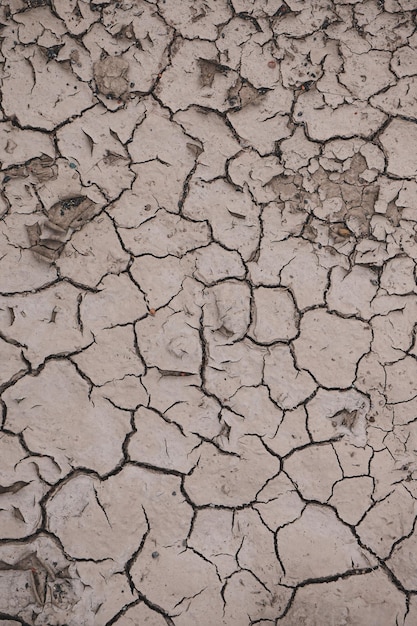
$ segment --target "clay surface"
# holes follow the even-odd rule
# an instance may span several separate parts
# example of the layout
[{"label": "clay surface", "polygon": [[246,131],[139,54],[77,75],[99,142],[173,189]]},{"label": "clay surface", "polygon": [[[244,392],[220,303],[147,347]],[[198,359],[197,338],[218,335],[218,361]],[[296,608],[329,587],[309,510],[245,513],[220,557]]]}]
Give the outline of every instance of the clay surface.
[{"label": "clay surface", "polygon": [[415,626],[417,622],[417,0],[3,0],[0,5],[0,626]]}]

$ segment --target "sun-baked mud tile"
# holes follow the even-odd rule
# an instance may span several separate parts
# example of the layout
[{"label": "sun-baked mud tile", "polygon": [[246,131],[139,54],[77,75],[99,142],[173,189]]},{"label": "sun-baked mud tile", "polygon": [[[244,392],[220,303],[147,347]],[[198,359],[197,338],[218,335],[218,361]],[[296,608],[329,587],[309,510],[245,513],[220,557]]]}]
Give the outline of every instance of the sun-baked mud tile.
[{"label": "sun-baked mud tile", "polygon": [[391,85],[395,82],[395,76],[390,70],[390,63],[391,55],[389,52],[377,51],[371,51],[366,54],[356,54],[349,50],[348,46],[343,46],[343,55],[344,59],[343,72],[339,74],[339,81],[346,86],[354,97],[364,101],[374,94]]},{"label": "sun-baked mud tile", "polygon": [[69,0],[69,3],[65,0],[54,0],[53,6],[56,13],[64,22],[66,27],[70,33],[77,36],[83,34],[95,22],[99,20],[100,14],[92,10],[88,1],[86,0]]},{"label": "sun-baked mud tile", "polygon": [[330,4],[320,1],[313,4],[305,4],[296,0],[290,0],[284,4],[284,9],[278,9],[274,15],[273,30],[276,35],[283,34],[302,39],[305,36],[318,30],[325,21],[334,21],[334,15]]},{"label": "sun-baked mud tile", "polygon": [[218,33],[218,27],[229,20],[232,15],[230,8],[226,0],[219,2],[212,0],[206,2],[189,0],[186,0],[179,13],[175,0],[167,0],[160,4],[160,11],[165,21],[185,38],[190,39],[206,39],[213,40],[217,39]]},{"label": "sun-baked mud tile", "polygon": [[[374,48],[381,50],[394,51],[399,47],[406,44],[408,39],[413,33],[414,27],[412,17],[410,12],[402,11],[400,13],[392,14],[382,11],[378,8],[377,12],[374,12],[374,8],[371,3],[365,3],[364,6],[360,3],[355,6],[355,15],[358,25],[364,29],[364,39],[368,41]],[[365,12],[369,13],[365,17]]]},{"label": "sun-baked mud tile", "polygon": [[265,348],[260,347],[251,342],[246,339],[242,340],[230,345],[224,345],[213,343],[209,346],[207,364],[204,372],[206,389],[222,400],[231,398],[241,386],[248,386],[261,384],[263,371],[263,361],[265,353]]},{"label": "sun-baked mud tile", "polygon": [[67,69],[54,60],[45,63],[45,58],[38,49],[29,47],[13,59],[6,61],[5,69],[7,73],[3,86],[3,107],[7,115],[15,115],[21,125],[44,129],[50,131],[73,115],[78,115],[93,105],[93,96],[89,86],[80,81]]},{"label": "sun-baked mud tile", "polygon": [[183,473],[188,473],[196,463],[199,453],[196,449],[201,441],[197,436],[184,434],[178,425],[166,421],[155,411],[141,407],[136,411],[134,420],[135,426],[135,431],[129,440],[127,451],[131,460],[157,468],[168,470],[173,470]]},{"label": "sun-baked mud tile", "polygon": [[414,75],[415,73],[415,68],[417,61],[417,50],[413,47],[409,45],[406,45],[399,48],[394,52],[392,56],[391,67],[392,71],[400,78],[405,76]]},{"label": "sun-baked mud tile", "polygon": [[5,212],[16,212],[29,214],[38,212],[42,207],[36,194],[34,185],[26,177],[13,178],[5,176],[3,185],[3,200],[5,203]]},{"label": "sun-baked mud tile", "polygon": [[247,436],[241,437],[238,454],[229,454],[220,451],[213,445],[204,442],[199,449],[199,460],[192,474],[185,477],[184,487],[186,492],[195,505],[216,504],[226,506],[237,506],[251,502],[258,491],[267,480],[279,472],[280,466],[279,459],[268,453],[257,437]]},{"label": "sun-baked mud tile", "polygon": [[[159,164],[166,165],[162,170],[167,178],[167,183],[174,185],[173,191],[179,193],[178,183],[182,185],[195,163],[196,154],[201,151],[199,143],[191,136],[185,133],[179,124],[171,121],[166,111],[150,102],[146,117],[136,128],[131,141],[128,146],[130,156],[135,164],[145,163],[149,161],[155,161],[155,166]],[[176,210],[176,206],[168,205],[169,209]],[[162,201],[159,206],[164,206]]]},{"label": "sun-baked mud tile", "polygon": [[[375,444],[372,440],[372,446],[374,453],[369,463],[370,470],[370,474],[374,479],[375,487],[373,497],[376,502],[385,498],[394,491],[395,487],[400,482],[406,479],[409,474],[406,462],[405,466],[400,460],[396,460],[383,442],[387,433],[378,428],[374,428],[370,425],[368,428],[368,440],[371,441],[371,436],[375,440]],[[387,538],[381,537],[382,542]],[[378,438],[382,432],[383,436]],[[375,438],[372,431],[375,431]],[[381,439],[383,443],[379,443]]]},{"label": "sun-baked mud tile", "polygon": [[[16,293],[20,291],[28,291],[44,287],[57,279],[57,274],[56,269],[52,266],[33,255],[29,248],[29,243],[26,238],[25,244],[28,249],[22,249],[12,241],[16,235],[16,230],[3,222],[0,231],[0,292],[5,293]],[[23,222],[18,230],[20,233],[24,233],[24,225]]]},{"label": "sun-baked mud tile", "polygon": [[236,112],[229,112],[228,118],[238,135],[246,142],[255,148],[262,156],[273,152],[276,146],[275,142],[290,136],[291,132],[289,128],[289,118],[287,113],[291,107],[292,101],[292,93],[282,88],[276,88],[268,92],[254,102]]},{"label": "sun-baked mud tile", "polygon": [[264,380],[270,391],[271,397],[278,405],[281,409],[290,409],[294,408],[303,402],[314,392],[317,387],[316,383],[310,374],[296,365],[289,347],[282,345],[278,345],[268,349],[265,361]]},{"label": "sun-baked mud tile", "polygon": [[235,251],[228,251],[217,243],[213,243],[205,247],[198,249],[190,256],[193,260],[190,264],[194,268],[193,273],[193,277],[208,286],[212,285],[220,280],[232,278],[243,279],[246,273],[244,264],[239,254]]},{"label": "sun-baked mud tile", "polygon": [[174,115],[174,120],[183,127],[188,134],[193,137],[198,139],[202,145],[202,152],[197,157],[197,167],[195,176],[204,180],[210,180],[218,176],[224,176],[226,161],[240,151],[240,145],[231,130],[220,115],[215,112],[206,110],[203,108],[193,107],[184,111],[180,111]]},{"label": "sun-baked mud tile", "polygon": [[369,319],[373,313],[371,304],[378,290],[378,278],[376,273],[369,268],[359,266],[355,266],[349,271],[339,266],[337,266],[332,269],[330,277],[330,287],[327,293],[326,299],[329,310],[338,312],[342,315],[358,315],[364,319]]},{"label": "sun-baked mud tile", "polygon": [[128,38],[124,37],[114,37],[112,33],[107,30],[101,20],[100,22],[94,23],[82,37],[82,42],[83,46],[87,51],[93,63],[100,60],[102,54],[105,56],[119,56],[126,52],[132,45],[132,41]]},{"label": "sun-baked mud tile", "polygon": [[57,52],[56,59],[61,62],[68,62],[73,73],[81,80],[87,82],[92,80],[93,76],[93,61],[88,51],[80,42],[79,40],[65,33],[60,39],[61,43]]},{"label": "sun-baked mud tile", "polygon": [[305,581],[342,574],[353,570],[371,567],[375,562],[370,555],[360,547],[355,536],[349,527],[342,523],[331,509],[321,507],[315,504],[309,504],[296,521],[278,530],[277,535],[277,548],[285,570],[285,582],[290,585],[296,585]]},{"label": "sun-baked mud tile", "polygon": [[49,355],[69,353],[83,348],[94,340],[88,329],[82,333],[77,320],[77,304],[80,291],[68,283],[61,282],[37,293],[33,293],[4,297],[0,297],[0,329],[5,337],[21,343],[24,355],[29,360],[33,367],[38,367]]},{"label": "sun-baked mud tile", "polygon": [[111,381],[103,385],[94,392],[109,400],[118,407],[129,410],[133,410],[141,406],[147,406],[149,402],[149,397],[144,387],[140,377],[132,375],[127,375],[120,379]]},{"label": "sun-baked mud tile", "polygon": [[416,512],[416,507],[415,500],[403,486],[398,485],[386,498],[379,502],[374,503],[360,523],[357,527],[357,532],[360,539],[363,544],[371,549],[379,557],[384,559],[388,557],[394,544],[402,537],[410,534],[414,523]]},{"label": "sun-baked mud tile", "polygon": [[123,273],[118,275],[111,274],[104,277],[98,285],[98,292],[86,292],[83,296],[80,306],[80,315],[84,331],[90,330],[94,333],[101,330],[118,324],[123,325],[133,322],[142,317],[147,313],[146,303],[143,295],[127,274]]},{"label": "sun-baked mud tile", "polygon": [[287,341],[294,338],[298,332],[298,322],[299,316],[295,306],[294,299],[289,291],[281,288],[271,288],[259,287],[254,290],[253,297],[252,324],[249,334],[255,341],[268,344],[278,341]]},{"label": "sun-baked mud tile", "polygon": [[92,287],[96,287],[106,274],[118,274],[126,269],[130,256],[123,250],[110,218],[102,215],[90,222],[80,231],[74,234],[70,242],[68,242],[61,256],[57,262],[61,276],[69,278],[76,282]]},{"label": "sun-baked mud tile", "polygon": [[204,320],[205,332],[209,342],[213,341],[222,344],[232,343],[243,338],[247,331],[250,321],[250,290],[247,282],[230,280],[211,287],[206,290],[208,298],[204,308]]},{"label": "sun-baked mud tile", "polygon": [[[113,46],[110,42],[106,47],[108,51],[118,43],[123,45],[124,51],[123,58],[129,62],[129,87],[132,91],[136,91],[144,93],[149,91],[155,82],[158,74],[168,62],[168,48],[173,36],[172,28],[162,17],[154,3],[148,3],[142,0],[132,5],[121,6],[117,4],[113,4],[105,6],[102,13],[102,20],[107,32],[113,36]],[[94,37],[90,37],[90,44],[96,47],[97,43]],[[97,56],[97,50],[93,50],[93,56]]]},{"label": "sun-baked mud tile", "polygon": [[278,10],[283,3],[279,0],[260,0],[260,2],[255,5],[249,0],[232,0],[232,5],[236,13],[240,13],[252,15],[252,16],[257,18],[274,15]]},{"label": "sun-baked mud tile", "polygon": [[8,342],[1,338],[0,341],[0,352],[2,356],[0,363],[0,387],[19,378],[27,369],[27,365],[24,360],[22,347]]},{"label": "sun-baked mud tile", "polygon": [[313,246],[310,242],[301,239],[289,238],[284,241],[276,241],[274,234],[275,228],[273,228],[261,239],[259,259],[248,263],[250,276],[255,285],[264,286],[281,286],[290,288],[294,295],[298,308],[302,309],[306,307],[323,303],[324,295],[328,280],[328,271],[318,259]]},{"label": "sun-baked mud tile", "polygon": [[109,472],[123,460],[122,444],[126,435],[130,430],[130,419],[126,412],[115,408],[106,400],[99,398],[93,404],[89,398],[89,385],[79,375],[73,365],[65,361],[50,361],[38,376],[25,376],[2,395],[8,409],[6,425],[9,431],[16,433],[25,432],[24,438],[27,446],[35,453],[49,455],[55,460],[64,476],[74,467],[88,467],[100,473]]},{"label": "sun-baked mud tile", "polygon": [[201,365],[202,351],[198,330],[189,324],[186,313],[182,311],[175,312],[168,307],[156,312],[155,316],[150,316],[136,323],[135,328],[140,353],[148,367],[156,366],[161,370],[171,370],[177,372],[198,373]]},{"label": "sun-baked mud tile", "polygon": [[106,202],[105,197],[96,185],[84,186],[81,181],[80,174],[74,167],[75,163],[73,161],[62,158],[58,158],[54,163],[54,176],[44,180],[35,180],[37,193],[46,210],[50,209],[54,204],[73,198],[78,198],[84,196],[97,205],[97,212]]},{"label": "sun-baked mud tile", "polygon": [[403,618],[407,612],[405,596],[394,584],[386,573],[380,569],[360,575],[354,575],[333,581],[320,582],[298,588],[290,608],[284,617],[279,620],[280,626],[288,626],[308,620],[319,623],[323,621],[330,623],[335,620],[349,619],[359,626],[366,626],[374,620],[390,623]]},{"label": "sun-baked mud tile", "polygon": [[370,403],[368,397],[353,389],[345,391],[329,391],[320,388],[316,395],[307,404],[307,412],[308,418],[307,422],[308,430],[313,440],[317,442],[343,438],[359,447],[366,445],[366,418],[370,409]]},{"label": "sun-baked mud tile", "polygon": [[130,375],[141,376],[144,372],[144,365],[136,350],[134,333],[132,324],[125,326],[117,326],[98,331],[94,338],[94,343],[72,358],[82,372],[86,374],[95,385],[102,385],[113,380],[121,379],[125,376]]},{"label": "sun-baked mud tile", "polygon": [[179,213],[179,202],[182,196],[184,181],[186,177],[186,172],[179,172],[168,163],[154,160],[145,163],[133,164],[131,168],[136,176],[131,188],[123,191],[122,195],[109,206],[108,211],[118,227],[127,228],[136,228],[154,216],[160,207],[165,208],[172,213]]},{"label": "sun-baked mud tile", "polygon": [[317,444],[295,451],[284,463],[284,469],[294,483],[298,488],[302,496],[306,499],[325,502],[331,497],[333,485],[342,478],[342,472],[336,455],[334,450],[330,444],[321,445]]},{"label": "sun-baked mud tile", "polygon": [[397,254],[401,253],[401,249],[399,246],[395,245],[388,246],[388,244],[367,238],[364,238],[355,245],[355,263],[359,265],[367,265],[381,267],[387,259],[393,257]]},{"label": "sun-baked mud tile", "polygon": [[218,61],[218,52],[214,43],[202,40],[190,40],[178,39],[171,52],[171,64],[164,72],[156,88],[155,93],[161,101],[173,111],[184,110],[190,105],[194,104],[223,112],[229,108],[227,99],[229,90],[235,83],[237,76],[235,72],[226,66],[221,65]]},{"label": "sun-baked mud tile", "polygon": [[409,178],[415,177],[417,173],[417,151],[416,153],[417,128],[416,124],[410,121],[393,119],[380,136],[380,140],[388,159],[387,173],[398,177]]},{"label": "sun-baked mud tile", "polygon": [[148,528],[141,500],[141,492],[125,482],[130,468],[102,482],[90,475],[79,474],[62,485],[47,502],[46,508],[48,529],[59,537],[67,553],[74,558],[111,559],[121,566],[128,560],[141,542]]},{"label": "sun-baked mud tile", "polygon": [[393,421],[394,425],[400,425],[407,424],[413,421],[414,417],[413,416],[417,408],[417,397],[416,397],[407,402],[403,402],[394,404],[392,408],[393,408],[394,419]]},{"label": "sun-baked mud tile", "polygon": [[319,309],[305,313],[300,322],[300,336],[293,342],[298,366],[307,370],[317,379],[319,383],[328,387],[350,387],[355,377],[356,366],[360,359],[370,349],[371,331],[368,325],[358,320],[344,318],[329,314],[323,309]]},{"label": "sun-baked mud tile", "polygon": [[27,453],[16,436],[1,434],[0,439],[0,446],[2,462],[2,476],[0,484],[0,514],[2,533],[2,538],[17,539],[33,534],[41,524],[41,512],[40,501],[47,489],[47,485],[43,483],[36,470],[36,465],[27,458]]},{"label": "sun-baked mud tile", "polygon": [[212,226],[214,238],[227,248],[238,250],[246,261],[253,254],[257,247],[260,234],[259,209],[247,193],[235,189],[225,180],[219,179],[209,183],[197,179],[191,185],[183,209],[183,214],[194,220],[206,221]]},{"label": "sun-baked mud tile", "polygon": [[399,402],[405,402],[414,398],[416,394],[415,387],[415,377],[417,373],[417,360],[411,356],[407,356],[394,363],[390,363],[385,366],[386,376],[386,387],[385,392],[387,401],[392,403]]},{"label": "sun-baked mud tile", "polygon": [[[291,595],[289,589],[282,585],[275,586],[273,592],[263,584],[259,580],[251,571],[236,572],[228,579],[223,592],[223,596],[225,600],[224,623],[230,626],[237,626],[252,622],[262,626],[269,626],[276,617],[284,611],[290,600]],[[264,617],[264,620],[258,621]]]},{"label": "sun-baked mud tile", "polygon": [[184,377],[166,374],[155,369],[148,369],[147,374],[143,378],[143,383],[149,394],[149,404],[163,413],[167,419],[179,425],[184,433],[194,433],[204,438],[211,439],[217,436],[221,430],[220,419],[220,405],[213,396],[207,395],[197,386],[196,376],[188,376]]},{"label": "sun-baked mud tile", "polygon": [[226,578],[236,570],[237,566],[236,555],[242,540],[242,535],[233,520],[234,515],[233,510],[204,508],[199,510],[196,514],[191,535],[187,542],[188,546],[195,550],[215,565],[222,579]]},{"label": "sun-baked mud tile", "polygon": [[1,154],[0,161],[2,170],[3,169],[12,165],[16,165],[25,163],[31,159],[37,157],[41,154],[54,158],[55,152],[52,140],[47,134],[32,130],[24,130],[14,126],[8,121],[0,122],[0,150]]},{"label": "sun-baked mud tile", "polygon": [[368,476],[360,476],[356,477],[345,478],[334,485],[332,497],[330,498],[329,502],[336,510],[339,517],[346,523],[352,525],[356,525],[361,519],[372,504],[373,482],[372,478]]},{"label": "sun-baked mud tile", "polygon": [[226,403],[233,413],[229,412],[231,417],[235,414],[235,421],[229,424],[232,432],[231,434],[237,441],[245,434],[256,434],[263,438],[267,443],[276,433],[282,420],[282,412],[270,399],[268,390],[264,385],[257,387],[245,386],[239,389]]},{"label": "sun-baked mud tile", "polygon": [[[373,334],[372,348],[377,356],[380,363],[390,363],[391,364],[404,358],[407,352],[411,350],[410,354],[414,354],[413,341],[413,315],[415,315],[417,303],[404,303],[404,310],[394,310],[385,315],[376,315],[372,318],[371,323]],[[402,390],[407,396],[407,400],[410,399],[407,382],[404,379]]]},{"label": "sun-baked mud tile", "polygon": [[[14,23],[18,24],[17,30],[19,42],[24,45],[37,42],[43,42],[46,37],[54,37],[57,39],[56,43],[59,43],[61,37],[66,31],[65,26],[58,17],[52,13],[49,6],[46,5],[50,3],[42,1],[35,3],[31,6],[29,11],[19,11],[13,17],[13,22],[10,22],[9,27],[14,26]],[[9,33],[6,29],[6,38]]]},{"label": "sun-baked mud tile", "polygon": [[413,120],[417,119],[416,105],[417,97],[417,77],[404,78],[399,80],[398,83],[382,93],[375,96],[370,100],[372,105],[381,109],[386,113],[396,116],[403,116]]},{"label": "sun-baked mud tile", "polygon": [[317,32],[300,40],[295,40],[291,37],[283,35],[278,36],[277,43],[283,57],[280,64],[283,86],[290,89],[310,88],[323,74],[323,62],[329,52],[332,53],[332,42],[327,43],[325,33]]},{"label": "sun-baked mud tile", "polygon": [[136,624],[145,624],[148,626],[166,626],[166,619],[162,614],[150,608],[143,602],[132,606],[125,611],[123,613],[114,623],[118,626],[136,626]]},{"label": "sun-baked mud tile", "polygon": [[305,135],[303,128],[297,127],[292,135],[288,139],[284,139],[280,144],[281,157],[287,169],[291,169],[295,171],[304,166],[307,166],[312,158],[320,154],[321,149],[320,144],[308,140]]},{"label": "sun-baked mud tile", "polygon": [[[270,28],[264,21],[258,24],[259,28],[255,27],[255,24],[250,20],[235,16],[220,28],[220,37],[217,38],[216,45],[220,53],[220,62],[226,64],[233,69],[238,70],[242,62],[242,52],[245,43],[249,41],[253,36],[260,35],[260,28]],[[251,13],[257,10],[250,2],[247,2],[248,8],[244,11],[235,11],[237,12]]]},{"label": "sun-baked mud tile", "polygon": [[294,109],[294,118],[305,124],[308,137],[314,141],[326,141],[334,137],[341,136],[347,138],[357,136],[367,138],[377,131],[386,120],[386,115],[363,102],[356,101],[351,104],[342,104],[334,109],[324,104],[321,96],[317,93],[305,92],[298,99]]},{"label": "sun-baked mud tile", "polygon": [[277,196],[276,192],[271,188],[270,184],[273,179],[283,173],[284,168],[279,159],[275,156],[271,156],[261,157],[255,150],[245,150],[239,154],[228,163],[228,172],[232,182],[241,187],[248,186],[256,202],[265,203],[276,200]]},{"label": "sun-baked mud tile", "polygon": [[415,591],[417,587],[417,574],[414,557],[414,552],[416,548],[416,532],[414,528],[412,534],[396,545],[390,557],[387,561],[387,565],[401,583],[406,590]]},{"label": "sun-baked mud tile", "polygon": [[260,491],[257,496],[257,501],[254,507],[259,513],[261,518],[268,528],[274,532],[279,528],[288,524],[299,518],[305,506],[294,486],[286,475],[282,471],[279,475],[271,479]]},{"label": "sun-baked mud tile", "polygon": [[[180,545],[151,545],[154,533],[148,539],[132,567],[131,572],[132,579],[136,587],[154,604],[160,603],[169,614],[175,617],[175,622],[181,626],[191,626],[196,623],[208,626],[213,617],[218,624],[222,618],[223,610],[223,602],[220,595],[221,586],[214,565],[195,552]],[[181,578],[177,574],[179,566],[182,572]],[[210,612],[206,610],[210,605]]]},{"label": "sun-baked mud tile", "polygon": [[110,560],[96,563],[88,560],[77,563],[77,572],[84,588],[90,590],[88,594],[84,591],[82,598],[84,606],[79,607],[80,601],[77,607],[67,610],[66,623],[70,626],[76,626],[76,623],[85,619],[85,615],[91,610],[91,622],[98,621],[102,623],[106,623],[122,612],[125,606],[137,600],[137,593],[131,588],[129,580],[124,570],[115,571],[114,563]]},{"label": "sun-baked mud tile", "polygon": [[[273,91],[280,87],[281,81],[280,65],[277,59],[282,58],[283,52],[274,40],[270,25],[267,20],[262,20],[256,32],[248,37],[246,41],[239,45],[240,55],[238,67],[240,75],[245,81],[239,91],[239,97],[241,106],[245,106],[258,99],[264,91],[266,89]],[[224,41],[220,40],[219,47],[222,51]],[[223,51],[223,56],[227,56],[228,50]],[[229,103],[235,106],[234,101],[229,99]],[[232,47],[232,51],[236,56],[236,51]],[[290,92],[286,96],[291,97]]]},{"label": "sun-baked mud tile", "polygon": [[147,302],[152,309],[156,309],[169,303],[172,298],[181,291],[185,276],[184,270],[188,264],[187,257],[180,259],[176,256],[170,255],[160,258],[155,257],[151,254],[146,254],[135,259],[130,268],[131,273],[134,279],[140,287],[141,291],[145,294]]},{"label": "sun-baked mud tile", "polygon": [[57,131],[57,142],[59,150],[62,156],[75,163],[84,185],[88,186],[95,183],[109,199],[116,198],[124,188],[129,187],[134,178],[134,174],[129,167],[130,159],[126,149],[112,129],[111,114],[100,104],[87,111],[83,115],[64,126]]},{"label": "sun-baked mud tile", "polygon": [[263,439],[268,448],[280,456],[284,456],[296,449],[310,443],[311,439],[306,427],[306,411],[304,406],[300,406],[291,410],[285,410],[282,420],[275,435],[272,437],[265,436]]},{"label": "sun-baked mud tile", "polygon": [[204,222],[194,222],[160,209],[156,215],[135,229],[123,228],[119,227],[118,231],[126,247],[136,256],[150,254],[156,257],[164,257],[170,254],[180,257],[189,251],[207,245],[210,240],[210,233],[208,225]]},{"label": "sun-baked mud tile", "polygon": [[401,212],[402,219],[408,219],[411,221],[415,221],[416,218],[416,214],[414,206],[414,200],[415,194],[417,190],[417,181],[401,181],[398,197],[395,199],[395,203]]},{"label": "sun-baked mud tile", "polygon": [[234,522],[242,535],[242,542],[237,555],[237,559],[239,566],[252,572],[258,580],[264,584],[266,588],[276,588],[282,579],[284,573],[281,565],[276,556],[274,545],[274,534],[263,523],[256,511],[246,508],[245,510],[237,511],[234,518]]}]

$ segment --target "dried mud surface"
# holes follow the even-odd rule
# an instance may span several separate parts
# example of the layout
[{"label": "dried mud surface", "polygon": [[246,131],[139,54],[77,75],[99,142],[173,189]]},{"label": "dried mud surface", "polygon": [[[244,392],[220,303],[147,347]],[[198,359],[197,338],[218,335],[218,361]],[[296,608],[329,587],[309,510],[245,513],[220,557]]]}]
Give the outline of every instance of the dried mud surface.
[{"label": "dried mud surface", "polygon": [[0,223],[0,626],[255,626],[414,626],[417,622],[417,282],[417,1],[411,0],[6,0],[1,3]]}]

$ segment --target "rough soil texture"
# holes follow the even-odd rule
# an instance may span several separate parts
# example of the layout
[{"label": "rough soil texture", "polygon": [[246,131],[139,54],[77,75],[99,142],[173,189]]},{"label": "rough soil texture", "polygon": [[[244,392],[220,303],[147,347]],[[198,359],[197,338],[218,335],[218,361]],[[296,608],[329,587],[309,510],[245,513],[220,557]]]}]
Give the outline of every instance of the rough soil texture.
[{"label": "rough soil texture", "polygon": [[5,0],[1,1],[0,222],[0,626],[415,626],[417,622],[417,0]]}]

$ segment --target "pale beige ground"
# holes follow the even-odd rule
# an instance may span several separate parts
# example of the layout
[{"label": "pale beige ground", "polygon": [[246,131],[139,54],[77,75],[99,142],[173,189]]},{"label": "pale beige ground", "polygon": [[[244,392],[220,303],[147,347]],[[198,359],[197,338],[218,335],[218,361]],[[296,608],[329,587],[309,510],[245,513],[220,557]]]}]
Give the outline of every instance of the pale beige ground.
[{"label": "pale beige ground", "polygon": [[0,626],[417,626],[417,32],[417,0],[78,0],[1,0],[2,98],[0,112],[0,396]]}]

